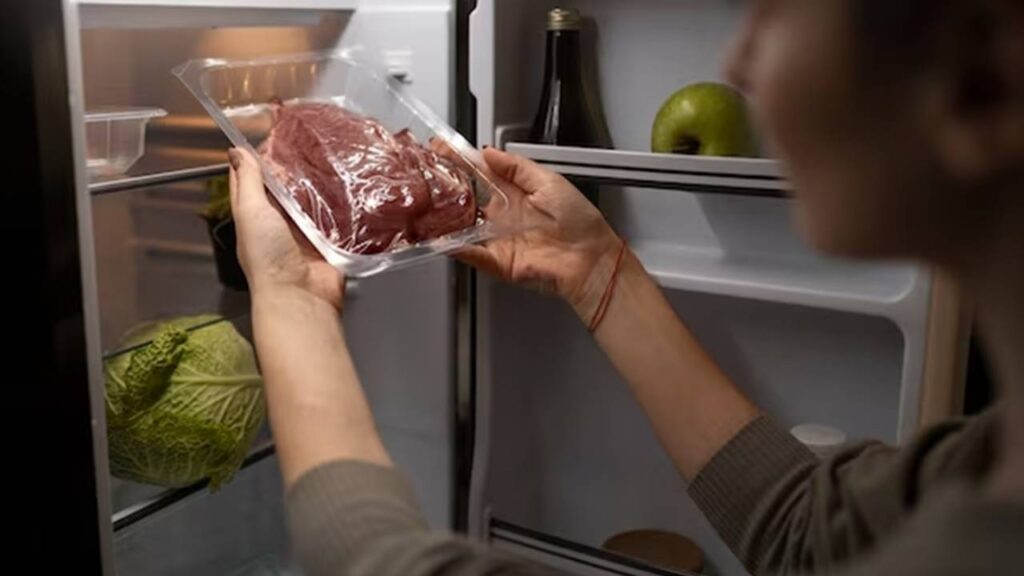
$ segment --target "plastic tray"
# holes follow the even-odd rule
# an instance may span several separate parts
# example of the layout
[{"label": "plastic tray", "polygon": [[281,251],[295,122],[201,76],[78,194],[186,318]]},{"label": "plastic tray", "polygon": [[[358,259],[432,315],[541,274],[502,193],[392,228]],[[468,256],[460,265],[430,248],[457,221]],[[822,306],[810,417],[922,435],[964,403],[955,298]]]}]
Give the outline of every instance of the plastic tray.
[{"label": "plastic tray", "polygon": [[166,116],[166,111],[159,108],[101,108],[88,111],[85,115],[87,151],[87,167],[90,180],[100,180],[123,176],[138,160],[145,153],[145,132],[147,124],[151,119]]},{"label": "plastic tray", "polygon": [[[268,135],[272,125],[271,102],[278,100],[287,103],[298,101],[330,102],[375,119],[394,134],[408,128],[420,143],[426,143],[431,138],[441,139],[455,152],[463,167],[473,176],[478,207],[492,218],[507,207],[508,199],[479,168],[483,163],[481,156],[465,139],[418,100],[403,92],[398,83],[384,78],[375,66],[356,59],[347,51],[283,56],[243,61],[212,59],[194,60],[181,65],[173,71],[199,100],[233,144],[254,152]],[[363,277],[424,261],[494,237],[499,232],[493,222],[485,221],[447,236],[379,254],[366,255],[340,249],[329,241],[265,164],[263,173],[266,184],[293,220],[328,262],[350,277]]]}]

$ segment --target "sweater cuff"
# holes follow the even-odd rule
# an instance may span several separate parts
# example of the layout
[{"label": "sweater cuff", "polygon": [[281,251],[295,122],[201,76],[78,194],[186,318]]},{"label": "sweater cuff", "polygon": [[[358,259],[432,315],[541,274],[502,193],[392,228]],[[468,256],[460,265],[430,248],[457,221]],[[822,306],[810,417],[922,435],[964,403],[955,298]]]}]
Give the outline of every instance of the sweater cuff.
[{"label": "sweater cuff", "polygon": [[403,475],[395,469],[359,461],[339,461],[326,464],[304,474],[288,492],[286,501],[293,544],[297,556],[309,574],[334,573],[354,560],[357,554],[386,538],[404,533],[427,531],[427,525],[420,513],[412,487]]},{"label": "sweater cuff", "polygon": [[816,466],[818,461],[811,451],[766,415],[762,415],[750,423],[738,433],[716,454],[690,485],[688,493],[731,549],[738,550],[765,494],[782,479],[791,474],[795,469]]}]

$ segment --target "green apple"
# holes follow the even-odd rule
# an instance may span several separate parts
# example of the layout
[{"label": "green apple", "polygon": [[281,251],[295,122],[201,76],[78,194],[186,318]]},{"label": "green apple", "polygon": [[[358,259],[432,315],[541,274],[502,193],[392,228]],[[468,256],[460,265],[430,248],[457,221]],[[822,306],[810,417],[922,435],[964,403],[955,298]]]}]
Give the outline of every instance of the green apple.
[{"label": "green apple", "polygon": [[658,153],[686,154],[708,156],[756,156],[758,152],[757,140],[745,98],[736,90],[724,84],[705,82],[684,87],[672,95],[661,107],[654,121],[652,133],[652,151]]}]

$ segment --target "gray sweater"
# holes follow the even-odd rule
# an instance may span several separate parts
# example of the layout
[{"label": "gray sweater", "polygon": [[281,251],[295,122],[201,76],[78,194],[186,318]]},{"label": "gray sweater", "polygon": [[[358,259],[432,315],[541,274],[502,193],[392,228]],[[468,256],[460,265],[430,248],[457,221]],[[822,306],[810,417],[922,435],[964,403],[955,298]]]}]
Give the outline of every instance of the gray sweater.
[{"label": "gray sweater", "polygon": [[[1024,574],[1024,507],[990,502],[976,486],[992,463],[995,416],[990,413],[971,420],[956,421],[929,429],[901,450],[870,441],[850,448],[828,462],[819,462],[808,450],[766,416],[752,422],[723,447],[690,486],[689,493],[733,551],[753,574],[842,574],[846,576],[889,574],[930,576]],[[298,481],[288,496],[289,515],[296,552],[308,576],[464,576],[551,573],[545,569],[453,535],[428,531],[407,480],[396,470],[355,462],[336,462],[312,471]]]}]

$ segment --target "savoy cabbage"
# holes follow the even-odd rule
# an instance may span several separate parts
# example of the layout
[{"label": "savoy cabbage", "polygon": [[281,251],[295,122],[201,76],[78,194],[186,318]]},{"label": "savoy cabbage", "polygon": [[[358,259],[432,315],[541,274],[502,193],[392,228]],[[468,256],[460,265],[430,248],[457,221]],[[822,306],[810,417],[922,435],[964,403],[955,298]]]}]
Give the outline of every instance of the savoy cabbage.
[{"label": "savoy cabbage", "polygon": [[251,344],[229,323],[214,316],[198,316],[144,325],[130,332],[121,343],[128,351],[107,360],[105,366],[109,450],[112,474],[122,479],[171,487],[185,486],[207,478],[214,489],[229,481],[241,465],[263,420],[265,410],[262,383]]}]

